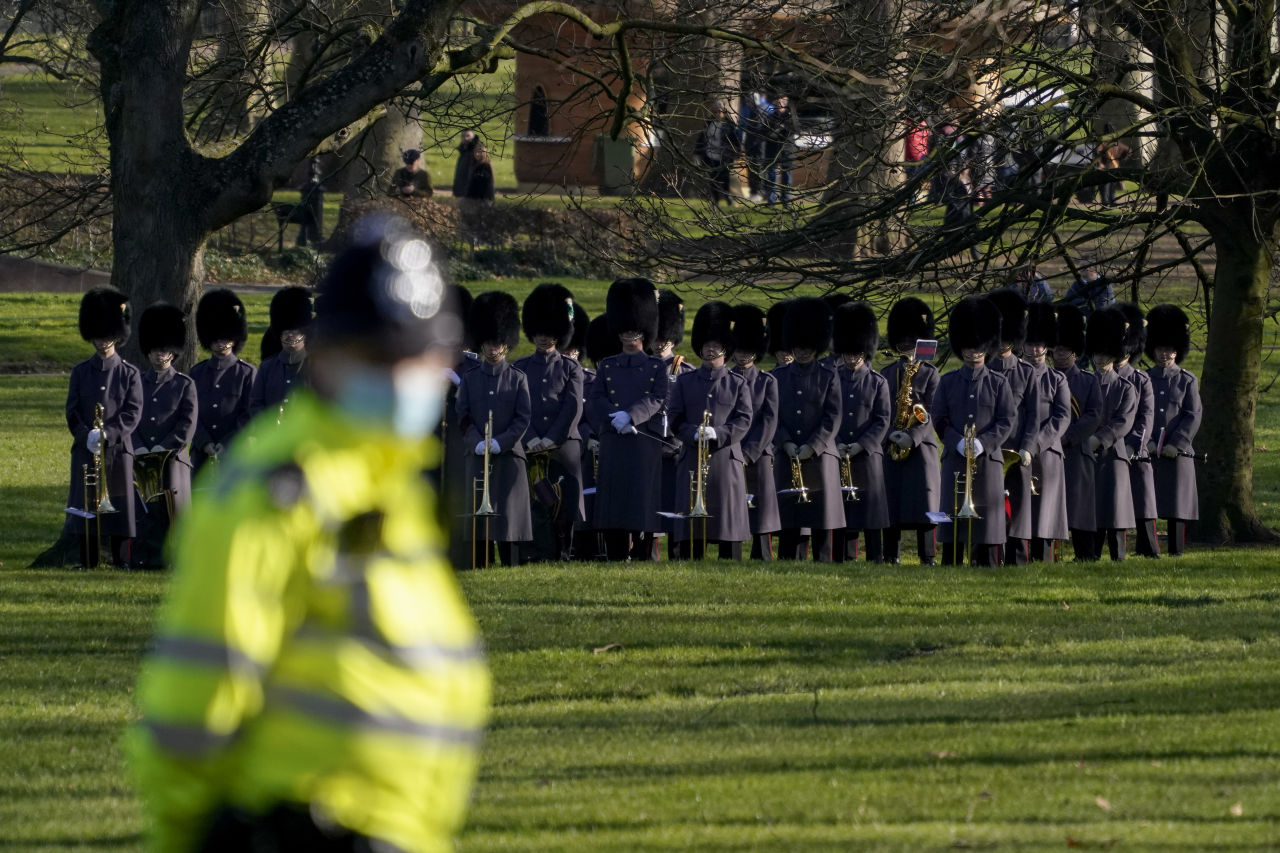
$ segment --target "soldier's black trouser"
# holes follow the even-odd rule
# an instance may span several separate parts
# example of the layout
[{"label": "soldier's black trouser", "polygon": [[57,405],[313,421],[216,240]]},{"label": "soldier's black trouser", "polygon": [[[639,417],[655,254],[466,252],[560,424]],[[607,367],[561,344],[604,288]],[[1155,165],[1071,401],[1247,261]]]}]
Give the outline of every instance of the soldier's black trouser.
[{"label": "soldier's black trouser", "polygon": [[1185,553],[1188,522],[1183,519],[1165,519],[1167,527],[1167,551],[1170,556],[1179,556]]},{"label": "soldier's black trouser", "polygon": [[1122,561],[1126,558],[1127,542],[1127,531],[1122,529],[1101,529],[1096,532],[1095,549],[1097,559],[1101,559],[1102,545],[1105,541],[1111,561]]},{"label": "soldier's black trouser", "polygon": [[[921,564],[928,564],[936,560],[937,554],[936,526],[931,525],[914,528],[916,532],[917,551]],[[913,529],[908,527],[895,527],[891,526],[883,531],[882,537],[883,543],[882,559],[886,562],[893,563],[899,561],[901,533],[904,529]]]},{"label": "soldier's black trouser", "polygon": [[677,540],[671,544],[671,558],[678,560],[702,560],[705,556],[707,546],[716,546],[719,558],[728,560],[741,561],[743,553],[742,543],[736,541],[714,540],[704,540],[699,537],[692,540]]},{"label": "soldier's black trouser", "polygon": [[1055,556],[1055,540],[1040,538],[1035,538],[1030,541],[1030,557],[1033,562],[1054,562]]},{"label": "soldier's black trouser", "polygon": [[1155,519],[1138,519],[1135,525],[1135,552],[1138,556],[1149,557],[1160,557],[1160,551]]},{"label": "soldier's black trouser", "polygon": [[[977,544],[970,549],[969,562],[971,566],[988,567],[1000,566],[1002,545],[991,545]],[[957,556],[956,543],[946,541],[943,545],[943,565],[955,565]],[[965,543],[962,539],[959,547],[963,548]]]},{"label": "soldier's black trouser", "polygon": [[853,562],[859,559],[859,549],[858,545],[859,533],[865,534],[865,559],[869,562],[882,562],[884,558],[882,543],[882,530],[871,530],[859,531],[844,529],[834,531],[834,543],[833,554],[836,562]]},{"label": "soldier's black trouser", "polygon": [[811,551],[816,562],[832,562],[834,546],[834,531],[814,529],[809,537],[802,536],[800,527],[780,530],[778,556],[780,560],[805,560]]},{"label": "soldier's black trouser", "polygon": [[1096,531],[1075,529],[1073,527],[1070,531],[1071,540],[1075,556],[1075,561],[1096,561],[1100,558],[1098,537]]}]

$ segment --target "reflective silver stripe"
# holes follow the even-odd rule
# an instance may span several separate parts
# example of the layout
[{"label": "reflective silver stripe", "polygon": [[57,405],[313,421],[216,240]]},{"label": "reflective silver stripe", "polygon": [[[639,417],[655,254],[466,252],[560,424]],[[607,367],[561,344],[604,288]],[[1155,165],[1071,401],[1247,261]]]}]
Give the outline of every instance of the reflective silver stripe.
[{"label": "reflective silver stripe", "polygon": [[277,704],[316,718],[337,724],[388,732],[455,745],[476,747],[480,744],[483,732],[481,728],[460,728],[412,720],[397,716],[375,713],[361,708],[342,698],[322,695],[288,687],[274,686],[268,688],[266,696],[268,705]]},{"label": "reflective silver stripe", "polygon": [[199,727],[160,723],[153,720],[144,720],[141,725],[152,735],[161,748],[167,751],[190,756],[194,756],[227,747],[235,738],[237,733],[218,734]]},{"label": "reflective silver stripe", "polygon": [[381,654],[387,655],[406,666],[415,668],[444,663],[462,664],[483,661],[487,655],[484,645],[479,642],[466,646],[449,646],[431,643],[403,645],[389,643],[379,631],[370,635],[362,633],[343,634],[312,623],[305,623],[296,631],[294,638],[305,641],[352,642],[361,644]]},{"label": "reflective silver stripe", "polygon": [[256,674],[264,673],[266,667],[250,658],[246,653],[224,644],[209,641],[183,637],[161,636],[156,641],[152,650],[153,656],[177,661],[223,667],[229,669],[250,671]]}]

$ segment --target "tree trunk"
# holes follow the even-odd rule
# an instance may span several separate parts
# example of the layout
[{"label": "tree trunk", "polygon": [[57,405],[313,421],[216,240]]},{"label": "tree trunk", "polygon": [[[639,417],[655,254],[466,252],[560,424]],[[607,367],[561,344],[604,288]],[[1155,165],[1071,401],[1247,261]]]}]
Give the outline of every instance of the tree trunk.
[{"label": "tree trunk", "polygon": [[1208,453],[1208,464],[1197,465],[1201,500],[1197,539],[1215,544],[1251,541],[1274,541],[1276,535],[1262,524],[1257,514],[1253,491],[1254,424],[1257,406],[1263,326],[1267,290],[1274,259],[1274,226],[1255,232],[1248,215],[1238,220],[1238,227],[1213,229],[1218,255],[1214,284],[1214,300],[1201,386],[1204,417],[1196,443],[1196,451]]}]

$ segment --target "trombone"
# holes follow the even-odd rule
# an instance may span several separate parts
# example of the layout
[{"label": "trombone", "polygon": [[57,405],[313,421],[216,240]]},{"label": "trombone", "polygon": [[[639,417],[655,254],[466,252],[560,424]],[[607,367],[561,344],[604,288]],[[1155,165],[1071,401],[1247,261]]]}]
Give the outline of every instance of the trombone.
[{"label": "trombone", "polygon": [[475,502],[475,484],[473,480],[473,504],[471,540],[472,569],[476,569],[476,546],[477,518],[484,518],[484,568],[488,568],[490,519],[498,514],[494,509],[490,499],[491,457],[491,447],[493,424],[493,413],[490,409],[484,433],[484,447],[480,504],[477,508]]},{"label": "trombone", "polygon": [[707,480],[709,476],[710,439],[705,436],[705,430],[711,427],[711,412],[706,409],[695,442],[696,450],[695,465],[690,482],[690,509],[686,516],[690,523],[689,536],[691,543],[693,538],[692,519],[702,519],[702,552],[705,556],[707,529],[707,519],[710,515],[706,508],[705,493]]},{"label": "trombone", "polygon": [[[983,517],[977,512],[973,497],[973,482],[976,472],[977,463],[975,445],[977,431],[975,424],[969,423],[963,431],[965,464],[963,471],[956,471],[953,492],[953,522],[967,521],[967,536],[964,547],[972,549],[973,521]],[[960,548],[960,539],[957,529],[953,529],[952,533],[954,565],[963,564],[963,554]],[[959,483],[963,476],[963,486]]]},{"label": "trombone", "polygon": [[[100,564],[101,524],[100,516],[105,513],[115,513],[116,509],[110,499],[107,479],[104,467],[104,453],[101,445],[93,454],[94,460],[92,467],[86,463],[82,467],[84,542],[82,557],[86,568],[95,568]],[[101,433],[104,426],[105,409],[102,403],[95,404],[93,428]]]}]

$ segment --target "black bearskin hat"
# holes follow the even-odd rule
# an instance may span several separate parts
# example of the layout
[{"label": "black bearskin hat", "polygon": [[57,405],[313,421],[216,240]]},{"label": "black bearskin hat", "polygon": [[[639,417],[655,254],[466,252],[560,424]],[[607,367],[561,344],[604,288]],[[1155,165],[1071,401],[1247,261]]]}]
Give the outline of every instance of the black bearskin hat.
[{"label": "black bearskin hat", "polygon": [[543,283],[535,287],[526,298],[522,306],[521,317],[523,332],[531,341],[535,335],[543,334],[555,337],[557,347],[564,348],[573,334],[576,308],[571,291],[561,285],[553,283]]},{"label": "black bearskin hat", "polygon": [[122,345],[130,336],[130,309],[128,297],[113,287],[100,287],[88,291],[81,300],[79,312],[79,329],[82,339],[88,342],[98,339],[111,339]]},{"label": "black bearskin hat", "polygon": [[1020,347],[1025,340],[1028,326],[1027,303],[1024,297],[1014,289],[1007,288],[989,293],[989,299],[1001,313],[1001,322],[1000,343],[1001,347]]},{"label": "black bearskin hat", "polygon": [[1051,305],[1043,303],[1036,303],[1028,306],[1027,315],[1027,329],[1024,342],[1045,344],[1051,350],[1058,342],[1058,319]]},{"label": "black bearskin hat", "polygon": [[470,310],[475,298],[465,286],[455,284],[448,287],[452,302],[456,306],[463,325],[463,347],[471,347],[471,337],[469,332]]},{"label": "black bearskin hat", "polygon": [[606,299],[606,316],[609,330],[616,336],[629,331],[641,332],[645,345],[656,340],[659,332],[657,290],[650,280],[642,278],[619,279],[610,286]]},{"label": "black bearskin hat", "polygon": [[765,312],[755,305],[739,304],[733,307],[733,332],[737,351],[751,353],[758,357],[766,352],[768,343],[765,325]]},{"label": "black bearskin hat", "polygon": [[679,346],[683,339],[685,322],[684,299],[671,290],[663,290],[659,292],[658,303],[658,330],[656,340],[660,342],[671,341],[675,346]]},{"label": "black bearskin hat", "polygon": [[478,295],[473,302],[470,313],[469,330],[476,352],[483,343],[496,341],[505,344],[508,349],[513,349],[519,344],[520,324],[520,309],[513,295],[499,291],[488,291]]},{"label": "black bearskin hat", "polygon": [[1077,306],[1066,304],[1057,307],[1057,345],[1065,347],[1079,357],[1086,352],[1085,318]]},{"label": "black bearskin hat", "polygon": [[990,354],[996,350],[1001,340],[1001,311],[987,296],[969,296],[957,303],[951,310],[949,320],[949,339],[951,351],[959,357],[964,349],[980,349]]},{"label": "black bearskin hat", "polygon": [[839,307],[854,301],[852,296],[846,293],[836,292],[831,292],[823,295],[821,298],[827,305],[833,314],[833,317]]},{"label": "black bearskin hat", "polygon": [[299,286],[289,286],[278,291],[272,298],[269,309],[270,325],[276,330],[277,336],[284,331],[306,329],[311,323],[313,316],[312,298],[310,289]]},{"label": "black bearskin hat", "polygon": [[148,307],[142,314],[139,321],[139,344],[143,353],[147,354],[155,350],[166,350],[176,354],[181,354],[185,348],[187,337],[187,326],[185,314],[177,307],[164,302],[158,302]]},{"label": "black bearskin hat", "polygon": [[913,347],[916,340],[933,338],[934,314],[924,301],[915,297],[906,297],[895,303],[890,310],[887,323],[888,329],[887,339],[889,346],[896,350],[901,342],[909,339],[909,346]]},{"label": "black bearskin hat", "polygon": [[692,331],[692,344],[695,354],[700,357],[704,345],[711,341],[719,342],[728,356],[734,352],[736,342],[733,326],[733,308],[725,301],[710,301],[699,308],[695,315]]},{"label": "black bearskin hat", "polygon": [[211,349],[214,342],[220,340],[232,340],[234,353],[239,353],[247,339],[247,319],[244,304],[234,292],[227,288],[217,288],[207,292],[200,300],[196,313],[196,327],[198,340],[205,349]]},{"label": "black bearskin hat", "polygon": [[833,328],[833,318],[828,305],[818,298],[804,297],[791,301],[785,316],[783,328],[783,349],[793,351],[797,348],[813,349],[819,354],[830,351]]},{"label": "black bearskin hat", "polygon": [[1190,339],[1189,320],[1183,310],[1172,304],[1164,304],[1153,307],[1147,314],[1147,335],[1145,351],[1149,358],[1155,360],[1155,348],[1160,347],[1171,347],[1176,349],[1176,362],[1180,364],[1185,358],[1190,348]]},{"label": "black bearskin hat", "polygon": [[870,360],[878,349],[879,339],[878,320],[873,309],[865,302],[851,302],[840,305],[835,312],[832,351],[838,354],[863,354]]},{"label": "black bearskin hat", "polygon": [[586,336],[586,356],[597,368],[604,359],[621,353],[621,343],[617,335],[611,330],[606,316],[599,316],[591,321],[588,326]]},{"label": "black bearskin hat", "polygon": [[570,338],[564,349],[568,351],[578,351],[580,359],[585,353],[589,324],[592,322],[586,311],[579,305],[575,304],[573,318],[573,330]]},{"label": "black bearskin hat", "polygon": [[786,350],[783,344],[783,329],[785,325],[785,318],[790,305],[793,300],[783,300],[772,305],[768,310],[766,320],[766,339],[769,354],[775,356],[777,352]]},{"label": "black bearskin hat", "polygon": [[1125,344],[1127,322],[1124,314],[1117,306],[1094,310],[1089,316],[1086,334],[1086,349],[1089,354],[1103,354],[1112,356],[1117,360],[1123,358],[1126,352]]},{"label": "black bearskin hat", "polygon": [[282,345],[280,339],[280,331],[273,327],[269,326],[264,333],[260,343],[260,360],[264,361],[279,354],[282,350]]},{"label": "black bearskin hat", "polygon": [[1131,302],[1116,302],[1112,307],[1118,309],[1124,317],[1129,326],[1125,329],[1124,352],[1134,363],[1144,351],[1147,337],[1146,322],[1143,312],[1137,305]]}]

